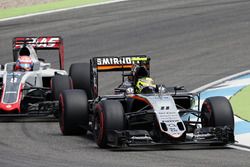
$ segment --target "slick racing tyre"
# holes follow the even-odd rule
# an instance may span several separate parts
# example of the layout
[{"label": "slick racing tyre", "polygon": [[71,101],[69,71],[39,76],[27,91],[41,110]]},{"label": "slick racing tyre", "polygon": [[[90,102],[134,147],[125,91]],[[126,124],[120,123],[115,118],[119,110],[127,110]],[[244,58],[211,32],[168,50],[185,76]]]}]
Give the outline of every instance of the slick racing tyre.
[{"label": "slick racing tyre", "polygon": [[51,84],[52,96],[53,100],[59,100],[60,93],[64,90],[70,89],[74,88],[73,87],[72,79],[69,76],[65,75],[55,75],[51,80]]},{"label": "slick racing tyre", "polygon": [[234,117],[232,108],[230,103],[228,99],[224,97],[218,96],[217,97],[213,97],[207,98],[204,102],[202,106],[201,112],[201,116],[202,126],[205,127],[222,127],[227,126],[233,129],[234,131]]},{"label": "slick racing tyre", "polygon": [[[73,88],[73,84],[71,78],[69,76],[65,75],[55,75],[51,80],[51,86],[52,96],[52,100],[56,101],[59,100],[60,93],[64,90],[71,89]],[[53,113],[56,118],[58,118],[58,110],[55,110],[54,113]]]},{"label": "slick racing tyre", "polygon": [[71,65],[69,70],[69,74],[71,77],[73,81],[74,90],[75,89],[81,89],[86,91],[88,99],[93,99],[92,93],[91,90],[92,90],[90,80],[91,79],[90,74],[90,64],[88,63],[76,63]]},{"label": "slick racing tyre", "polygon": [[87,130],[82,127],[87,127],[89,122],[88,109],[88,101],[86,93],[84,90],[74,89],[72,90],[66,90],[61,93],[59,101],[59,123],[61,131],[63,135],[75,135],[86,134]]},{"label": "slick racing tyre", "polygon": [[124,110],[122,104],[121,105],[120,101],[114,100],[105,100],[103,101],[102,101],[95,106],[95,110],[94,127],[93,131],[94,133],[95,140],[97,144],[100,148],[104,148],[108,147],[108,143],[107,136],[108,132],[110,132],[114,130],[124,130],[125,123],[124,116]]}]

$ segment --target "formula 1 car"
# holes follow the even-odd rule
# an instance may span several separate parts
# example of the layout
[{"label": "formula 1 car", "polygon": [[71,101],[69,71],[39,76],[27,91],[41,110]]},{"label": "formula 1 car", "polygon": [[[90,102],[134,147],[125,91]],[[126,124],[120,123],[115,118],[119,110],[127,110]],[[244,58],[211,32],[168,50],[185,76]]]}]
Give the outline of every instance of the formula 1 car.
[{"label": "formula 1 car", "polygon": [[[56,116],[58,115],[58,105],[59,93],[63,90],[72,88],[71,80],[67,73],[64,69],[64,54],[63,41],[61,37],[55,36],[45,36],[41,37],[17,37],[13,39],[13,62],[7,63],[5,65],[1,65],[0,76],[0,90],[1,94],[0,109],[0,117],[39,116],[44,116],[52,114]],[[45,62],[45,60],[38,56],[38,50],[42,51],[45,50],[58,50],[60,63],[60,69],[55,69],[51,68],[51,64]],[[33,63],[33,67],[31,71],[17,70],[15,68],[17,59],[22,53],[30,57]]]},{"label": "formula 1 car", "polygon": [[[234,142],[234,118],[232,108],[228,100],[224,97],[213,97],[206,99],[202,105],[201,110],[194,110],[192,106],[196,97],[200,101],[199,94],[188,93],[181,87],[166,87],[163,85],[157,85],[157,89],[153,91],[147,91],[151,89],[146,89],[140,93],[135,93],[135,81],[139,75],[146,72],[148,77],[150,74],[150,58],[146,56],[137,56],[115,57],[95,57],[90,60],[90,63],[79,63],[71,65],[70,71],[75,89],[65,90],[61,93],[59,101],[59,122],[61,131],[63,135],[73,135],[86,134],[87,131],[91,131],[99,148],[114,147],[141,146],[183,144],[225,145]],[[106,71],[122,71],[122,84],[115,88],[115,95],[106,95],[102,96],[98,95],[98,73]],[[135,65],[140,67],[144,66],[144,70],[133,71]],[[126,71],[132,71],[127,74]]]}]

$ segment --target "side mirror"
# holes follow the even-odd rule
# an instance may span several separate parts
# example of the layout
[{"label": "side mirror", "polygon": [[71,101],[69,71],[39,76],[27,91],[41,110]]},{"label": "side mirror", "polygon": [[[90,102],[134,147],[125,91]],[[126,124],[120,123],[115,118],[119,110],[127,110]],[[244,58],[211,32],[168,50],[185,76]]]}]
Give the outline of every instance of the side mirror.
[{"label": "side mirror", "polygon": [[126,88],[115,88],[115,90],[114,88],[115,92],[126,92]]},{"label": "side mirror", "polygon": [[157,92],[160,93],[167,93],[167,89],[165,85],[157,85]]},{"label": "side mirror", "polygon": [[175,86],[174,89],[175,91],[180,90],[185,90],[184,86]]},{"label": "side mirror", "polygon": [[132,94],[134,93],[134,89],[131,87],[127,88],[115,88],[115,94],[123,93]]},{"label": "side mirror", "polygon": [[6,67],[6,71],[9,73],[14,71],[15,67],[15,64],[13,63],[8,63]]},{"label": "side mirror", "polygon": [[176,96],[177,92],[178,91],[184,91],[185,89],[185,87],[183,86],[176,86],[174,87],[175,93]]},{"label": "side mirror", "polygon": [[38,58],[39,61],[44,62],[45,62],[45,59],[41,58]]}]

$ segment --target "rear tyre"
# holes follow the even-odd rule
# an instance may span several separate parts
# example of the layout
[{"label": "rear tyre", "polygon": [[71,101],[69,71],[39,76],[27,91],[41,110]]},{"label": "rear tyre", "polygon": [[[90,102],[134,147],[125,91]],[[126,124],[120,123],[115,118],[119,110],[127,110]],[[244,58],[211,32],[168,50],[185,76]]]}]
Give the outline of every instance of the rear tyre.
[{"label": "rear tyre", "polygon": [[223,127],[227,126],[227,127],[232,129],[232,134],[230,133],[228,137],[228,141],[234,141],[234,133],[233,135],[234,127],[234,116],[233,112],[232,107],[228,99],[224,97],[218,96],[214,97],[211,97],[206,99],[203,104],[202,106],[201,113],[201,117],[202,127]]},{"label": "rear tyre", "polygon": [[75,90],[64,90],[60,96],[59,103],[59,112],[60,110],[59,119],[59,123],[61,131],[63,135],[75,135],[86,134],[87,130],[82,128],[84,127],[82,126],[87,127],[89,122],[88,109],[88,101],[87,96],[85,91],[81,90],[77,90],[73,89]]},{"label": "rear tyre", "polygon": [[90,64],[88,63],[76,63],[71,65],[69,70],[69,74],[71,77],[73,81],[74,90],[75,89],[81,89],[86,91],[88,99],[93,99],[93,96],[91,90],[92,90],[91,85],[90,79],[91,81],[90,72]]},{"label": "rear tyre", "polygon": [[104,100],[106,101],[102,101],[96,105],[95,109],[94,128],[93,130],[94,134],[95,140],[97,144],[100,148],[104,148],[108,147],[108,142],[107,137],[108,133],[114,130],[124,130],[125,124],[124,114],[124,110],[122,104],[119,102],[121,101],[111,100]]},{"label": "rear tyre", "polygon": [[[59,100],[60,92],[61,94],[63,90],[72,89],[73,86],[72,81],[70,77],[66,75],[55,75],[51,80],[52,99],[52,100],[56,101]],[[58,110],[55,110],[54,113],[53,113],[56,118],[58,118],[58,114],[59,114]]]}]

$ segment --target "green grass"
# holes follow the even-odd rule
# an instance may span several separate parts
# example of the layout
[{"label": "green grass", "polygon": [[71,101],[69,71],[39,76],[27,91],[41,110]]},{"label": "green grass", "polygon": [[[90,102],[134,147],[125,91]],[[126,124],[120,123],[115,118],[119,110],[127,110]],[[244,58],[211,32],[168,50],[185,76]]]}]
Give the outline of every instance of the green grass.
[{"label": "green grass", "polygon": [[243,119],[243,120],[250,121],[250,86],[247,86],[233,96],[231,97],[230,101],[232,105],[233,109],[235,115]]},{"label": "green grass", "polygon": [[95,3],[108,1],[110,0],[59,0],[59,1],[43,4],[41,4],[30,6],[21,7],[5,9],[1,9],[0,12],[0,19],[7,18],[11,17],[24,15],[34,13],[47,11],[52,10],[65,8],[78,6],[82,5],[93,4]]}]

